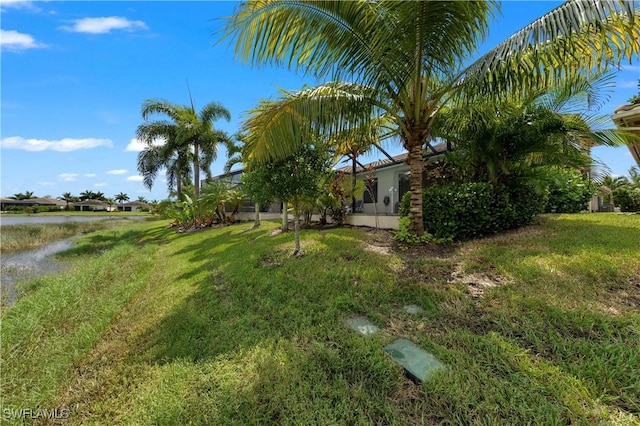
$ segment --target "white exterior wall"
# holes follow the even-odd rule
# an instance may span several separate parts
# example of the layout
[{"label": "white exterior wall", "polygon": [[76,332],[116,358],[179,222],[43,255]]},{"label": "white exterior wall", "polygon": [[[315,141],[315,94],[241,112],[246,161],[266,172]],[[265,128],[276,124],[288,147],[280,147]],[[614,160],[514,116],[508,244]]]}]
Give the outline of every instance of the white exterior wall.
[{"label": "white exterior wall", "polygon": [[[399,179],[399,175],[409,171],[409,166],[403,163],[373,171],[378,180],[377,202],[375,207],[378,214],[394,214],[394,204],[399,201],[398,197]],[[374,214],[374,203],[363,203],[363,213]],[[385,196],[389,197],[389,204],[385,207],[384,200]],[[359,174],[357,179],[366,179],[366,174]],[[392,186],[395,190],[392,195],[389,191]]]}]

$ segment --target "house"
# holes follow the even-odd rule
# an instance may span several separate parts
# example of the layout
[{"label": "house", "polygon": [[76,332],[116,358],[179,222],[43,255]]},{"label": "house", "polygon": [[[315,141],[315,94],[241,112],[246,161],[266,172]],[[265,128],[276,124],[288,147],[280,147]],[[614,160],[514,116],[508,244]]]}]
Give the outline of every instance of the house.
[{"label": "house", "polygon": [[[614,111],[614,114],[611,118],[618,129],[628,131],[640,136],[640,104],[635,104],[631,105],[623,105],[619,107]],[[628,145],[628,148],[639,167],[640,165],[640,143]]]},{"label": "house", "polygon": [[[392,157],[383,151],[387,158],[363,165],[356,161],[356,178],[369,183],[369,175],[371,175],[369,190],[365,190],[364,194],[357,200],[356,213],[363,213],[367,215],[397,215],[402,196],[410,190],[410,169],[407,163],[408,153],[403,153]],[[444,142],[436,145],[428,145],[424,157],[425,162],[430,161],[435,161],[443,157],[449,147]],[[226,174],[213,177],[213,181],[224,181],[233,186],[241,185],[241,176],[244,169],[239,169]],[[282,213],[282,204],[276,201],[269,206],[265,206],[260,210],[265,213]],[[249,200],[242,205],[241,212],[254,212],[254,203]],[[353,173],[353,166],[345,166],[335,170],[344,174],[349,178]],[[205,185],[206,181],[202,180],[201,186]],[[395,224],[391,227],[397,228]]]},{"label": "house", "polygon": [[148,203],[139,201],[131,201],[133,202],[121,203],[116,205],[117,211],[132,212],[138,212],[149,211],[151,207]]},{"label": "house", "polygon": [[[363,196],[356,200],[356,213],[375,214],[397,214],[401,200],[405,193],[410,192],[410,168],[408,164],[408,153],[403,153],[398,155],[385,158],[365,165],[357,164],[355,172],[357,179],[365,182],[365,190]],[[428,146],[423,158],[425,162],[436,161],[443,157],[448,148],[446,143],[441,143],[434,146]],[[337,171],[343,173],[349,177],[354,174],[353,165],[338,168]]]},{"label": "house", "polygon": [[66,202],[60,200],[49,198],[33,198],[29,199],[19,200],[8,198],[0,198],[0,210],[4,210],[8,207],[31,207],[38,206],[59,207],[60,209],[64,209],[66,205]]},{"label": "house", "polygon": [[110,211],[112,210],[108,204],[100,200],[91,199],[85,200],[73,203],[75,211]]}]

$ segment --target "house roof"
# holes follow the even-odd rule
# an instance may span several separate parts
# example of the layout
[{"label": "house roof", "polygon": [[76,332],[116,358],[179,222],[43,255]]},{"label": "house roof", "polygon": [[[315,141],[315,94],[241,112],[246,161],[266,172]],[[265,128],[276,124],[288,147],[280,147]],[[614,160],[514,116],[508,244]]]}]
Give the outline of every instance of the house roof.
[{"label": "house roof", "polygon": [[[376,170],[400,164],[408,164],[408,153],[407,152],[388,158],[381,159],[368,164],[356,166],[356,173],[362,173],[369,169]],[[447,146],[445,142],[433,146],[429,145],[427,148],[428,151],[423,156],[427,158],[442,154],[444,154],[447,150]],[[346,173],[352,173],[352,165],[348,165],[336,169],[336,171]]]},{"label": "house roof", "polygon": [[50,198],[33,198],[29,199],[19,200],[8,198],[1,198],[0,202],[7,204],[28,205],[54,205],[63,206],[67,204],[63,201]]}]

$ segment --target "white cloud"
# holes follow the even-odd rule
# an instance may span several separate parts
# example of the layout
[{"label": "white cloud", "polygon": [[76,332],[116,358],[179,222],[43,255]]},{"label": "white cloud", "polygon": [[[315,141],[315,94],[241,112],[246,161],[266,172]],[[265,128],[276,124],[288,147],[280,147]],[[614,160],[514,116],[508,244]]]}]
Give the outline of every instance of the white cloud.
[{"label": "white cloud", "polygon": [[77,178],[79,175],[75,173],[62,173],[58,175],[58,179],[65,182],[69,182],[77,180]]},{"label": "white cloud", "polygon": [[43,181],[41,182],[37,182],[38,185],[43,186],[55,186],[56,184],[55,182],[51,182]]},{"label": "white cloud", "polygon": [[147,25],[142,21],[131,21],[123,17],[111,16],[113,17],[84,18],[72,21],[74,25],[70,27],[66,26],[60,27],[68,31],[93,34],[103,34],[111,32],[113,30],[117,30],[134,31],[143,29],[147,29]]},{"label": "white cloud", "polygon": [[96,187],[104,187],[109,185],[106,183],[97,183],[93,185]]},{"label": "white cloud", "polygon": [[143,177],[138,175],[133,175],[135,176],[130,176],[126,178],[127,181],[138,182],[139,182],[143,181]]},{"label": "white cloud", "polygon": [[81,139],[65,138],[61,140],[26,139],[22,137],[16,136],[14,137],[4,138],[0,140],[0,147],[7,149],[15,149],[33,152],[48,150],[63,152],[68,152],[83,149],[90,149],[102,146],[112,147],[112,141],[109,139],[103,139],[89,138]]},{"label": "white cloud", "polygon": [[114,169],[116,170],[111,170],[106,172],[107,174],[116,175],[126,174],[127,172],[127,170],[125,169]]},{"label": "white cloud", "polygon": [[40,11],[40,8],[34,5],[32,1],[26,0],[0,0],[0,9],[4,10],[9,8],[22,9],[30,9],[36,11]]},{"label": "white cloud", "polygon": [[[147,146],[147,144],[138,140],[139,139],[133,138],[135,139],[131,139],[124,151],[127,152],[140,152],[144,150]],[[153,146],[161,146],[166,142],[164,138],[156,138],[152,143]]]},{"label": "white cloud", "polygon": [[44,44],[36,41],[31,35],[12,30],[0,30],[0,45],[4,49],[11,51],[20,51],[28,49],[48,47]]},{"label": "white cloud", "polygon": [[638,85],[638,81],[636,80],[634,81],[621,81],[615,86],[618,88],[636,88]]},{"label": "white cloud", "polygon": [[84,177],[94,177],[97,175],[94,173],[90,173],[86,174],[83,174]]}]

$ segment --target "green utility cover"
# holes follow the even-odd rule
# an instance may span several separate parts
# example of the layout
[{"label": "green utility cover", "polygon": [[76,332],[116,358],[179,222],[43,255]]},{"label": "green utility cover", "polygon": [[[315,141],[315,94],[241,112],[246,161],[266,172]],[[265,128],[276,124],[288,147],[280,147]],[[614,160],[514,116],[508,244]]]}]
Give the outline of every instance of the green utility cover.
[{"label": "green utility cover", "polygon": [[412,342],[406,339],[399,339],[384,347],[384,351],[388,354],[405,369],[408,374],[412,379],[424,382],[430,377],[433,372],[445,366],[431,354],[420,348]]},{"label": "green utility cover", "polygon": [[365,335],[370,335],[375,333],[379,331],[379,328],[366,318],[361,316],[352,318],[346,320],[346,324],[352,329],[360,334]]}]

